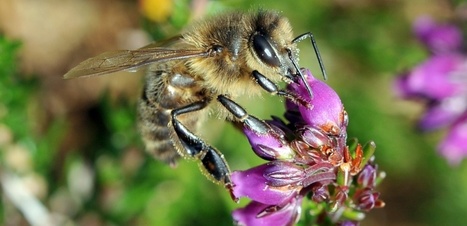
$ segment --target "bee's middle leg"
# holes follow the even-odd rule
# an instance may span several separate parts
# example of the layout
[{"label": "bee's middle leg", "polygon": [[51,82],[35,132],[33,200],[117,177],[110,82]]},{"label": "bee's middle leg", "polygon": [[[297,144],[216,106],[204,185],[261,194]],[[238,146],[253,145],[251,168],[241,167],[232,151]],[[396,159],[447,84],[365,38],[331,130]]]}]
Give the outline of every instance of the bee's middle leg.
[{"label": "bee's middle leg", "polygon": [[218,95],[217,99],[235,118],[235,120],[241,122],[245,126],[253,131],[259,135],[263,135],[268,134],[275,135],[275,132],[268,124],[252,115],[248,114],[245,109],[235,102],[227,97],[223,95]]},{"label": "bee's middle leg", "polygon": [[200,167],[208,178],[217,183],[223,184],[228,187],[231,183],[229,166],[221,153],[213,147],[208,144],[199,137],[194,134],[176,118],[179,115],[196,111],[203,109],[210,103],[207,99],[202,101],[198,101],[180,108],[175,109],[171,111],[172,124],[181,144],[185,149],[188,157],[196,158],[200,160]]}]

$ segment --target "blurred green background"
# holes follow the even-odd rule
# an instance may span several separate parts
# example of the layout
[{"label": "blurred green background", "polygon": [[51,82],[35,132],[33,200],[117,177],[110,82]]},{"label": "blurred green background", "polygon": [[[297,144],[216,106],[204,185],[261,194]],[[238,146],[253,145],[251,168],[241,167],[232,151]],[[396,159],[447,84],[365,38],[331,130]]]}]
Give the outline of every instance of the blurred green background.
[{"label": "blurred green background", "polygon": [[[119,49],[133,49],[144,45],[152,39],[160,39],[177,33],[191,20],[230,9],[247,10],[258,8],[275,9],[290,19],[296,35],[309,31],[315,35],[329,76],[328,82],[341,96],[350,118],[349,137],[358,137],[362,143],[373,139],[377,144],[376,161],[388,176],[379,188],[387,207],[371,211],[361,225],[461,225],[467,223],[467,163],[452,167],[437,154],[436,147],[443,135],[443,131],[426,134],[416,130],[414,126],[423,108],[421,103],[401,101],[392,93],[392,81],[398,74],[424,60],[428,54],[412,35],[411,24],[418,16],[429,15],[441,21],[452,20],[457,13],[452,6],[462,1],[432,0],[367,0],[251,1],[157,0],[151,1],[113,0],[83,1],[79,0],[51,1],[3,0],[0,4],[0,175],[1,184],[0,225],[24,225],[49,221],[70,225],[232,225],[230,211],[246,204],[248,200],[242,200],[240,204],[233,203],[224,189],[206,180],[194,161],[180,161],[176,170],[156,161],[144,150],[135,126],[135,105],[140,93],[142,76],[138,74],[121,73],[113,75],[64,81],[61,76],[80,61],[104,51]],[[217,119],[213,119],[206,123],[203,137],[224,153],[233,170],[243,170],[263,162],[252,153],[245,138],[229,124]],[[283,101],[265,94],[259,102],[246,99],[240,101],[250,113],[261,118],[283,114]],[[312,48],[307,41],[300,44],[301,66],[309,67],[316,76],[321,76]],[[142,10],[144,3],[154,4],[149,11]]]}]

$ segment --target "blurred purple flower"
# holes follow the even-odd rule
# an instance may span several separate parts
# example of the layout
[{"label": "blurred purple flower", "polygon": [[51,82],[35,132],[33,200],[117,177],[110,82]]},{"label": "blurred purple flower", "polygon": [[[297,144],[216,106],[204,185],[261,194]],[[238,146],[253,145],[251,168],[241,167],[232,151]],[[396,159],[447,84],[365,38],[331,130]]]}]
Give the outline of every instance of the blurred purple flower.
[{"label": "blurred purple flower", "polygon": [[[467,59],[462,55],[453,53],[449,54],[445,54],[432,56],[424,62],[415,67],[409,72],[398,78],[396,82],[396,91],[403,97],[417,97],[437,100],[440,99],[455,96],[466,92],[467,88],[466,86],[467,78],[462,78],[462,76],[467,77],[466,71],[467,67]],[[461,75],[463,71],[465,75]]]},{"label": "blurred purple flower", "polygon": [[462,159],[466,157],[467,153],[467,112],[462,117],[452,125],[449,132],[442,143],[440,144],[439,148],[441,152],[445,157],[451,164],[455,165],[459,164]]},{"label": "blurred purple flower", "polygon": [[422,116],[419,122],[419,127],[425,131],[437,129],[444,127],[450,127],[452,131],[448,135],[442,145],[439,146],[440,153],[448,159],[450,163],[455,164],[460,163],[461,159],[467,156],[467,139],[458,139],[459,135],[459,119],[467,113],[467,54],[461,52],[462,40],[462,34],[456,26],[450,25],[441,25],[436,23],[428,17],[422,17],[414,23],[415,33],[421,42],[431,51],[432,55],[424,62],[418,65],[408,72],[397,78],[395,82],[395,89],[397,94],[403,98],[423,100],[427,103],[427,110]]},{"label": "blurred purple flower", "polygon": [[[275,117],[271,120],[266,122],[270,129],[270,134],[257,134],[245,126],[244,131],[255,153],[269,162],[244,171],[236,171],[232,173],[232,194],[235,198],[246,197],[252,200],[250,204],[233,212],[233,217],[238,225],[294,225],[300,215],[302,201],[307,194],[311,192],[311,200],[315,202],[333,204],[335,209],[344,208],[347,202],[351,199],[358,211],[367,211],[375,207],[381,207],[385,204],[378,199],[379,193],[373,191],[375,178],[366,174],[376,175],[376,170],[373,166],[364,171],[362,182],[354,182],[362,185],[355,189],[355,194],[350,197],[348,187],[351,181],[350,177],[359,174],[362,168],[363,150],[359,144],[351,154],[349,149],[346,145],[348,119],[341,100],[334,90],[325,83],[314,78],[308,70],[303,70],[307,77],[307,81],[313,93],[313,98],[309,95],[303,83],[290,84],[287,89],[309,102],[308,107],[288,101],[285,116],[291,123],[287,123]],[[346,180],[339,184],[337,180],[341,173],[346,174]],[[336,187],[330,190],[330,186]],[[374,150],[374,147],[368,148]]]},{"label": "blurred purple flower", "polygon": [[421,42],[431,51],[435,53],[444,52],[450,52],[457,51],[461,47],[462,41],[462,34],[459,29],[455,26],[447,24],[443,25],[437,23],[427,16],[423,16],[418,19],[414,24],[413,28],[416,35]]}]

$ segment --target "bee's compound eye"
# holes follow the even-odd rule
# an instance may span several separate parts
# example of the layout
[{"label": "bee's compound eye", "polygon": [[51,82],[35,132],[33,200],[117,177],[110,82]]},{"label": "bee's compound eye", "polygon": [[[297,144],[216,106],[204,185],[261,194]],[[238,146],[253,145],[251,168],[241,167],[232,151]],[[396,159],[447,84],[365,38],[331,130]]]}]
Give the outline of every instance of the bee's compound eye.
[{"label": "bee's compound eye", "polygon": [[262,35],[260,34],[254,34],[252,38],[252,43],[254,50],[259,58],[265,63],[271,66],[278,67],[280,66],[280,62],[275,52],[268,39]]}]

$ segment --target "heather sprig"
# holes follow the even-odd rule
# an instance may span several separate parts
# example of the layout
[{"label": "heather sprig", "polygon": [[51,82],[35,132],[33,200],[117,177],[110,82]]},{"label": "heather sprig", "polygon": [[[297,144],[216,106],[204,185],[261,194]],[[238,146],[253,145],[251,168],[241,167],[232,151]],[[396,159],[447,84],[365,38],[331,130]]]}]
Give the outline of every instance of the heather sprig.
[{"label": "heather sprig", "polygon": [[419,121],[419,128],[424,131],[430,131],[442,128],[448,128],[448,133],[438,147],[439,152],[443,156],[453,165],[459,164],[467,155],[467,53],[461,49],[467,44],[460,29],[456,26],[452,24],[441,24],[437,23],[428,17],[421,17],[414,23],[414,30],[417,37],[430,53],[428,59],[398,77],[395,82],[395,88],[398,95],[403,98],[420,100],[426,103],[426,110],[421,117]]},{"label": "heather sprig", "polygon": [[372,141],[363,146],[354,140],[347,145],[347,134],[348,116],[340,99],[336,92],[324,82],[314,78],[308,70],[302,70],[307,76],[307,81],[313,93],[312,98],[308,93],[304,84],[300,83],[292,83],[286,88],[292,93],[296,94],[309,103],[307,106],[287,100],[285,117],[288,122],[273,116],[272,120],[266,121],[271,132],[265,135],[258,134],[246,127],[244,131],[255,153],[268,162],[244,171],[235,171],[232,175],[233,186],[232,191],[234,198],[246,197],[252,200],[248,205],[233,212],[234,219],[238,225],[293,225],[301,219],[307,223],[355,225],[364,218],[364,213],[378,207],[384,207],[384,202],[379,199],[379,193],[374,189],[384,176],[384,173],[378,173],[373,154],[376,146]]}]

